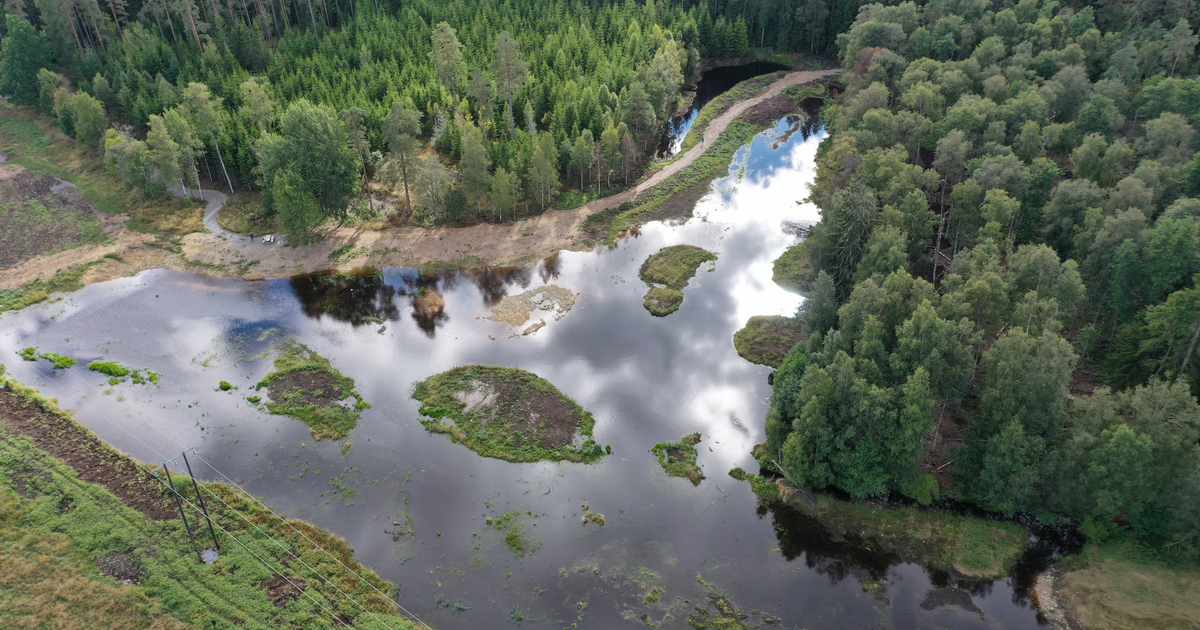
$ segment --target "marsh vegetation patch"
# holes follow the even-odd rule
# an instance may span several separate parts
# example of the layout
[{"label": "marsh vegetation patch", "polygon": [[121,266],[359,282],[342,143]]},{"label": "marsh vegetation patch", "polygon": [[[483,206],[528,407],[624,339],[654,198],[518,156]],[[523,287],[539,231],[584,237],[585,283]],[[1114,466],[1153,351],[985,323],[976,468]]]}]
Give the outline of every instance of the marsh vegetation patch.
[{"label": "marsh vegetation patch", "polygon": [[482,455],[514,462],[527,462],[543,460],[585,462],[597,461],[606,451],[592,439],[594,417],[544,379],[523,369],[470,365],[456,368],[429,378],[415,386],[413,397],[422,402],[420,413],[428,417],[421,422],[429,431],[449,434],[452,439]]},{"label": "marsh vegetation patch", "polygon": [[[287,341],[279,349],[280,355],[275,361],[275,369],[256,385],[256,389],[267,389],[269,400],[264,404],[270,413],[287,416],[307,422],[314,439],[341,438],[355,427],[362,411],[370,406],[355,389],[354,380],[340,373],[328,360],[302,344]],[[354,397],[353,405],[347,400]]]},{"label": "marsh vegetation patch", "polygon": [[716,254],[692,245],[677,245],[663,248],[646,259],[639,271],[639,278],[651,285],[644,301],[644,307],[652,314],[661,318],[679,309],[684,298],[683,290],[703,263],[717,260]]},{"label": "marsh vegetation patch", "polygon": [[803,241],[788,248],[781,256],[774,261],[772,278],[775,283],[787,290],[804,294],[810,292],[817,276],[812,268],[806,248],[807,241]]},{"label": "marsh vegetation patch", "polygon": [[695,487],[705,478],[697,461],[698,452],[695,446],[701,441],[702,437],[700,433],[693,433],[685,436],[678,441],[661,443],[655,445],[651,450],[656,456],[660,464],[668,475],[688,479]]},{"label": "marsh vegetation patch", "polygon": [[805,339],[805,335],[791,318],[776,316],[754,316],[749,319],[745,326],[734,334],[734,345],[739,355],[750,362],[777,368],[782,364],[787,355],[794,346]]},{"label": "marsh vegetation patch", "polygon": [[716,254],[692,245],[676,245],[663,248],[646,259],[639,271],[639,277],[648,283],[681,290],[685,288],[702,263],[717,260]]}]

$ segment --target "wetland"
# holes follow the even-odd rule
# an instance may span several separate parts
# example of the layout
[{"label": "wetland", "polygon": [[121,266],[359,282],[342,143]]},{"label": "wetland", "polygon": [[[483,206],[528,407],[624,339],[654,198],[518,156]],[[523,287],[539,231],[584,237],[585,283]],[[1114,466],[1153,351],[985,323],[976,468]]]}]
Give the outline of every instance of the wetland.
[{"label": "wetland", "polygon": [[[781,228],[784,222],[814,223],[817,208],[794,202],[806,196],[823,130],[798,116],[788,116],[741,148],[686,217],[647,223],[610,246],[557,255],[518,267],[385,268],[250,281],[161,269],[98,284],[0,317],[0,352],[13,376],[74,411],[80,423],[139,460],[162,461],[187,448],[275,509],[344,537],[359,559],[398,587],[398,601],[439,629],[493,627],[505,620],[533,627],[755,627],[1036,628],[1040,623],[1019,570],[958,574],[835,529],[783,500],[766,500],[724,471],[759,469],[750,452],[763,439],[771,369],[739,357],[733,335],[754,316],[792,316],[803,297],[772,282],[773,261],[798,240]],[[613,449],[589,463],[487,457],[427,428],[431,384],[446,384],[439,399],[461,431],[468,399],[505,392],[513,375],[575,404],[560,410],[576,415],[570,445],[582,435],[587,413],[592,440]],[[277,402],[270,380],[263,393],[250,390],[281,371],[278,348],[291,338],[345,377],[291,384],[304,404],[353,391],[370,403],[336,440],[319,440],[310,425],[272,412],[250,394]],[[684,245],[711,252],[720,262],[686,283],[687,299],[668,319],[646,317],[641,263],[664,248]],[[546,317],[538,334],[514,335],[514,324],[487,319],[506,298],[524,295],[536,304],[550,286],[580,297],[566,317]],[[56,369],[51,361],[22,362],[16,353],[29,346],[91,362],[113,362],[162,375],[150,388],[82,369]],[[695,465],[709,473],[695,485],[670,478],[650,448],[699,433]],[[548,424],[549,446],[566,444],[569,425]],[[511,395],[509,399],[530,406],[537,397]],[[197,475],[217,480],[211,468]]]}]

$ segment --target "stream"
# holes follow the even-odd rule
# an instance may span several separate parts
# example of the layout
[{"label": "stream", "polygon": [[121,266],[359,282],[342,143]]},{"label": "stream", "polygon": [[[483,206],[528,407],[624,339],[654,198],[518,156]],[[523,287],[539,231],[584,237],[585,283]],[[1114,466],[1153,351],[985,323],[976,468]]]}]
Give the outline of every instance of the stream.
[{"label": "stream", "polygon": [[[717,594],[746,613],[748,626],[791,628],[1035,628],[1040,623],[1017,578],[959,584],[943,574],[828,535],[812,520],[782,505],[762,505],[747,485],[727,476],[731,467],[756,468],[749,452],[763,436],[770,370],[739,358],[731,337],[753,315],[792,315],[803,299],[771,282],[772,261],[795,240],[781,230],[781,221],[816,222],[817,208],[795,202],[805,197],[824,130],[793,115],[744,146],[687,221],[649,223],[611,247],[567,253],[519,268],[451,269],[429,276],[407,267],[249,282],[160,269],[93,285],[54,301],[0,316],[0,355],[14,377],[74,410],[80,423],[144,462],[168,461],[186,447],[278,510],[346,537],[362,562],[399,586],[399,603],[438,630],[499,627],[508,623],[537,628],[687,627],[687,617]],[[595,415],[595,438],[614,450],[597,464],[548,463],[516,464],[485,458],[422,427],[411,392],[416,382],[453,367],[472,363],[519,367],[540,374]],[[314,441],[302,421],[265,414],[245,399],[272,368],[269,351],[286,338],[295,338],[331,360],[373,405],[342,441]],[[665,318],[652,317],[641,305],[647,286],[637,277],[640,264],[660,247],[682,243],[705,247],[720,256],[710,271],[703,266],[686,290],[681,310]],[[501,298],[552,283],[579,294],[575,307],[559,320],[534,313],[546,326],[528,337],[504,323],[481,319]],[[702,433],[699,462],[707,478],[699,486],[665,475],[649,448],[694,432]],[[161,373],[161,385],[111,384],[82,365],[101,357]],[[517,558],[486,519],[516,510],[533,553]],[[20,360],[15,353],[27,346],[68,354],[82,363],[69,371]],[[442,294],[446,311],[436,319],[416,316],[411,300],[422,286]],[[586,506],[606,517],[604,526],[580,522]],[[949,588],[965,605],[941,605]],[[867,581],[887,583],[875,594],[862,588]],[[218,481],[211,467],[197,476]],[[238,388],[220,392],[222,379]]]}]

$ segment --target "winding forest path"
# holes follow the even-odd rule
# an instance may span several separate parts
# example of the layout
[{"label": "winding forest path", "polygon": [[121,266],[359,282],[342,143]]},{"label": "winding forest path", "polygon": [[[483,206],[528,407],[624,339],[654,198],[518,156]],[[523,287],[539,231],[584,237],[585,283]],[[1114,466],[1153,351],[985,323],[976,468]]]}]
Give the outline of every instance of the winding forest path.
[{"label": "winding forest path", "polygon": [[[703,133],[704,141],[676,158],[653,175],[626,191],[594,201],[572,210],[548,212],[533,218],[502,225],[488,223],[465,227],[424,228],[412,226],[381,231],[347,228],[327,229],[320,242],[311,245],[287,248],[265,247],[259,242],[248,243],[226,239],[213,234],[191,234],[183,239],[183,252],[190,261],[214,265],[238,264],[241,278],[277,277],[335,268],[348,269],[365,266],[418,266],[429,263],[466,266],[518,264],[546,257],[577,245],[578,225],[591,214],[617,206],[666,181],[700,157],[738,116],[758,104],[779,94],[788,87],[815,81],[841,72],[829,70],[791,72],[774,82],[760,94],[737,103],[711,121]],[[350,257],[332,259],[330,254],[349,245],[353,246]]]},{"label": "winding forest path", "polygon": [[[664,182],[698,159],[739,115],[788,88],[836,74],[841,70],[789,72],[758,95],[737,103],[711,121],[703,133],[704,141],[678,156],[642,182],[621,193],[593,201],[576,209],[547,212],[535,217],[503,225],[486,223],[467,227],[424,228],[412,226],[378,231],[353,228],[326,229],[319,243],[289,248],[281,234],[271,244],[224,229],[216,220],[226,196],[216,191],[190,192],[206,202],[203,218],[207,233],[192,233],[181,239],[183,258],[162,248],[147,246],[154,237],[121,229],[110,244],[84,246],[31,259],[0,273],[0,289],[16,288],[39,277],[47,277],[60,270],[95,261],[108,256],[116,258],[86,272],[81,280],[84,284],[132,275],[147,269],[166,268],[193,270],[209,275],[256,279],[287,276],[335,268],[348,269],[367,266],[418,266],[429,263],[457,266],[503,265],[529,262],[578,246],[579,226],[590,214],[615,207]],[[349,245],[349,256],[336,257],[331,254]],[[182,197],[181,187],[174,192]]]}]

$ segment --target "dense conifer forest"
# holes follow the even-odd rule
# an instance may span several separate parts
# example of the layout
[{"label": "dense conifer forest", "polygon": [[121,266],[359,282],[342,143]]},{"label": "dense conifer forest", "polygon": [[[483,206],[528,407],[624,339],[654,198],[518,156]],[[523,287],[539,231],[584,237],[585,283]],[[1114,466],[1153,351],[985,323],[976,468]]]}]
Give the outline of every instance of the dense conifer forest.
[{"label": "dense conifer forest", "polygon": [[4,4],[6,47],[3,92],[59,118],[65,132],[96,148],[125,180],[157,195],[176,185],[196,188],[206,179],[232,189],[262,187],[268,212],[283,210],[278,223],[297,240],[304,240],[316,223],[372,203],[360,194],[375,180],[405,191],[404,208],[423,224],[483,216],[502,219],[516,211],[540,212],[554,205],[563,187],[602,190],[625,186],[639,172],[664,120],[675,110],[680,86],[695,79],[703,59],[745,56],[753,43],[782,51],[826,51],[834,34],[850,24],[855,6],[829,6],[822,0],[799,5],[771,2],[669,3],[434,1],[400,2],[183,0],[10,0]]},{"label": "dense conifer forest", "polygon": [[1032,0],[1009,3],[954,1],[863,6],[851,28],[837,37],[847,92],[823,112],[832,137],[824,143],[810,199],[822,209],[822,219],[791,255],[810,263],[809,297],[798,316],[808,336],[776,374],[766,459],[798,486],[835,487],[859,498],[896,490],[925,503],[940,495],[962,498],[999,513],[1074,517],[1095,542],[1128,530],[1151,548],[1195,554],[1200,538],[1200,357],[1200,155],[1196,135],[1200,112],[1195,6],[1187,4],[1098,3],[1094,6]]}]

